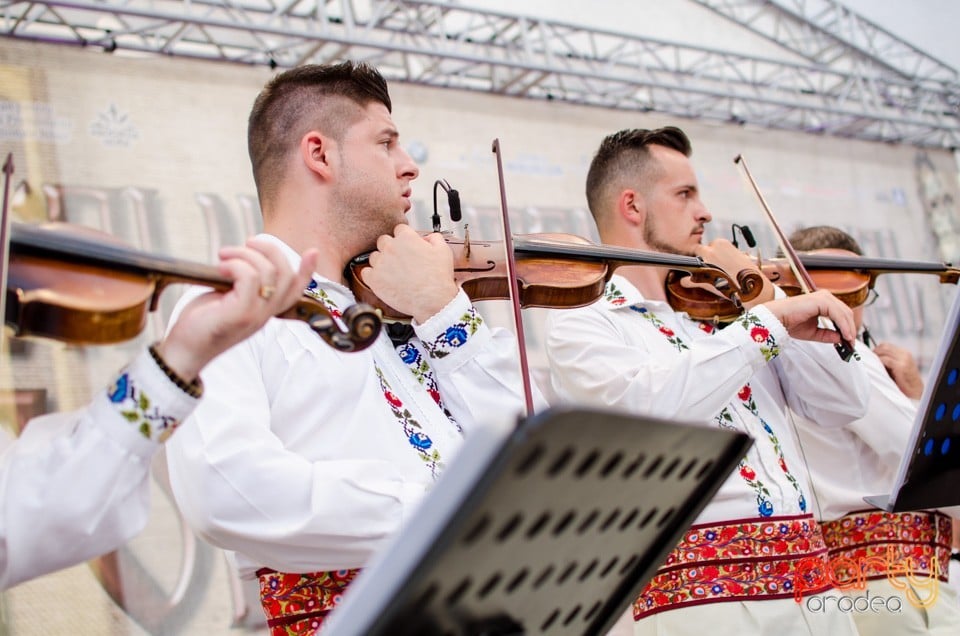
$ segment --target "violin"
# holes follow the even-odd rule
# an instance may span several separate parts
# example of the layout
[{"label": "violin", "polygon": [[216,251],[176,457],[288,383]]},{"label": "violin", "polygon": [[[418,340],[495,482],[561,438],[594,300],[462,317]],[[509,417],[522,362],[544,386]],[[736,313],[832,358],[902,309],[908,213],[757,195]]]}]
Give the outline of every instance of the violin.
[{"label": "violin", "polygon": [[[11,227],[4,322],[12,327],[16,336],[36,335],[78,345],[115,343],[132,339],[145,328],[148,312],[156,309],[161,292],[173,283],[200,284],[221,291],[229,290],[233,284],[214,267],[141,252],[116,243],[114,238],[94,230],[61,224],[42,226],[13,223]],[[359,351],[371,345],[379,335],[381,322],[372,308],[361,305],[349,307],[341,316],[347,330],[342,329],[322,303],[306,296],[277,317],[303,320],[329,345],[340,351]]]},{"label": "violin", "polygon": [[[577,235],[545,233],[515,236],[513,242],[520,305],[524,307],[571,308],[588,305],[599,299],[616,268],[627,265],[649,265],[669,268],[666,286],[668,300],[675,310],[687,312],[691,317],[702,320],[729,321],[743,312],[742,303],[754,300],[762,290],[763,280],[759,270],[749,269],[740,272],[734,277],[697,257],[650,252],[633,249],[596,245]],[[444,232],[444,237],[454,256],[454,278],[472,300],[510,299],[504,242],[496,241],[470,241],[469,232],[461,239]],[[410,318],[381,301],[363,281],[361,272],[368,266],[369,253],[351,259],[345,276],[357,300],[375,306],[388,321],[404,321]]]},{"label": "violin", "polygon": [[[851,308],[859,307],[865,302],[879,275],[886,273],[913,273],[932,274],[938,276],[943,284],[957,284],[960,279],[960,269],[944,263],[911,261],[853,256],[845,250],[831,249],[819,249],[798,253],[799,258],[819,288],[829,290]],[[764,260],[760,267],[765,276],[791,296],[801,293],[801,288],[788,263],[783,259]]]}]

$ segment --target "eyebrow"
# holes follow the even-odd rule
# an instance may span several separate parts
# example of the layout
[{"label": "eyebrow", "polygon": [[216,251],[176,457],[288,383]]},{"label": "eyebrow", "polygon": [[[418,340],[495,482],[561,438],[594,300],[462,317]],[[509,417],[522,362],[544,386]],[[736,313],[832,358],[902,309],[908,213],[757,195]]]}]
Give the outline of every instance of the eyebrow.
[{"label": "eyebrow", "polygon": [[388,136],[392,139],[396,139],[399,138],[399,133],[397,129],[392,127],[386,127],[380,131],[379,136],[384,136],[384,135]]}]

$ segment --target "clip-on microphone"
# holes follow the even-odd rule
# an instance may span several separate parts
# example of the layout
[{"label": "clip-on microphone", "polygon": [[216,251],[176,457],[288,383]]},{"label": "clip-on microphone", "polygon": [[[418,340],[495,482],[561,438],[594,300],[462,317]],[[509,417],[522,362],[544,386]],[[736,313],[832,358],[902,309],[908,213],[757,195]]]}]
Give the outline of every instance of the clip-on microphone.
[{"label": "clip-on microphone", "polygon": [[433,232],[441,232],[441,220],[437,206],[437,186],[442,187],[447,194],[450,217],[453,222],[458,222],[462,219],[460,199],[458,191],[451,188],[448,182],[444,179],[439,179],[434,183],[433,201],[434,212],[432,218]]}]

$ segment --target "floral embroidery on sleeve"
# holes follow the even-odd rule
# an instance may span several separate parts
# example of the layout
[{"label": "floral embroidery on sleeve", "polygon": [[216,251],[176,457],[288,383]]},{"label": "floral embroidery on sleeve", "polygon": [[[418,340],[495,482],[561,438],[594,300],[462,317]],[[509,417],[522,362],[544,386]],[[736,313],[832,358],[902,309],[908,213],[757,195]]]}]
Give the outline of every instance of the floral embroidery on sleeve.
[{"label": "floral embroidery on sleeve", "polygon": [[431,357],[442,358],[450,354],[455,349],[463,346],[478,330],[483,323],[483,319],[473,306],[468,311],[462,315],[459,321],[451,325],[431,342],[423,342],[424,348]]},{"label": "floral embroidery on sleeve", "polygon": [[747,331],[752,339],[760,345],[760,349],[766,361],[769,361],[780,353],[779,346],[771,334],[769,328],[765,326],[759,318],[750,312],[746,312],[734,321]]},{"label": "floral embroidery on sleeve", "polygon": [[179,420],[163,413],[156,406],[152,405],[150,398],[139,388],[129,374],[124,371],[107,390],[107,397],[123,418],[135,426],[145,438],[164,443],[180,424]]}]

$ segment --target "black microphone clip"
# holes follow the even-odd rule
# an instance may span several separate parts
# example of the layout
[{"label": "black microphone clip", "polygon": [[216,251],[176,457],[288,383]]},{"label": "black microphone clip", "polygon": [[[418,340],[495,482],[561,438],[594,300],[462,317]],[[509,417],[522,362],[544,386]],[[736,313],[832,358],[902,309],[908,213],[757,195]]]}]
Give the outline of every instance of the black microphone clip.
[{"label": "black microphone clip", "polygon": [[739,230],[744,240],[749,248],[754,248],[757,244],[753,234],[749,227],[745,225],[732,224],[731,228],[732,236],[732,243],[734,247],[739,247],[737,239],[737,230]]},{"label": "black microphone clip", "polygon": [[433,232],[439,232],[441,228],[441,219],[438,212],[437,201],[437,186],[442,187],[447,194],[450,217],[453,222],[459,222],[462,217],[460,200],[458,191],[451,188],[448,182],[444,179],[438,179],[434,185],[433,197],[434,211],[432,218]]}]

